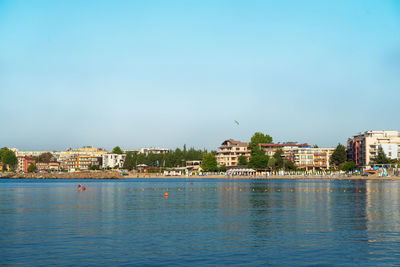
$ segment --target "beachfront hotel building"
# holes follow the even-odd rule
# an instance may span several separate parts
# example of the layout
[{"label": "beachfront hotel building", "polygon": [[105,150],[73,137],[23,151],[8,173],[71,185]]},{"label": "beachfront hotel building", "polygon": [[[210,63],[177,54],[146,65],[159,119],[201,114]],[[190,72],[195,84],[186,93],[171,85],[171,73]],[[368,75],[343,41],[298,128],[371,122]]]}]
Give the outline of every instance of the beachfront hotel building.
[{"label": "beachfront hotel building", "polygon": [[238,163],[238,159],[240,156],[244,156],[249,160],[251,152],[249,147],[249,143],[247,142],[242,142],[231,139],[228,139],[223,142],[219,148],[216,155],[217,159],[217,163],[219,167],[222,166],[230,167],[231,166],[236,166]]},{"label": "beachfront hotel building", "polygon": [[375,157],[377,156],[379,147],[381,147],[388,158],[393,159],[400,159],[400,131],[364,131],[366,132],[359,133],[355,135],[347,141],[347,156],[349,161],[355,162],[357,167],[366,167],[370,166]]},{"label": "beachfront hotel building", "polygon": [[126,156],[125,154],[106,154],[102,155],[102,169],[111,168],[117,167],[118,168],[122,168],[125,160]]},{"label": "beachfront hotel building", "polygon": [[281,143],[275,144],[265,143],[259,144],[260,150],[264,151],[267,156],[273,157],[275,153],[279,150],[283,150],[283,157],[288,160],[290,160],[294,163],[296,167],[301,168],[308,170],[323,169],[329,169],[331,156],[334,152],[334,148],[315,148],[306,143],[300,144],[295,143],[297,142],[287,142],[285,143]]},{"label": "beachfront hotel building", "polygon": [[93,156],[81,155],[74,155],[65,160],[65,164],[68,171],[82,170],[86,170],[90,168],[88,167],[95,166],[101,168],[102,164],[102,157]]},{"label": "beachfront hotel building", "polygon": [[293,150],[293,159],[294,163],[297,168],[302,168],[307,170],[324,169],[330,169],[330,163],[331,157],[335,149],[336,148],[317,148],[305,147],[301,147]]}]

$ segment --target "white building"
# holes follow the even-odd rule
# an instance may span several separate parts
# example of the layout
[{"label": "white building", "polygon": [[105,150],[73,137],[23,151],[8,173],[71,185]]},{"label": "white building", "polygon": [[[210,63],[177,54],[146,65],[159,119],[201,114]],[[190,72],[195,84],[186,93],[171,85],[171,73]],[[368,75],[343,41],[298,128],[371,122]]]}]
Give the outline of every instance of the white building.
[{"label": "white building", "polygon": [[37,157],[44,153],[54,153],[51,151],[20,151],[16,149],[13,150],[16,155],[16,156],[27,157]]},{"label": "white building", "polygon": [[365,167],[370,165],[373,161],[377,155],[380,147],[381,147],[388,158],[395,159],[400,159],[400,135],[399,131],[367,131],[354,135],[347,143],[347,148],[348,160],[354,161],[358,167]]},{"label": "white building", "polygon": [[124,154],[106,154],[102,155],[102,167],[103,169],[108,168],[114,168],[116,165],[118,168],[122,168],[125,160],[126,155]]},{"label": "white building", "polygon": [[398,159],[399,151],[399,146],[400,144],[380,144],[380,148],[381,146],[383,150],[387,157],[391,159]]},{"label": "white building", "polygon": [[141,148],[139,151],[140,153],[148,155],[149,153],[158,154],[168,153],[169,151],[169,149],[157,147],[151,147],[149,148]]}]

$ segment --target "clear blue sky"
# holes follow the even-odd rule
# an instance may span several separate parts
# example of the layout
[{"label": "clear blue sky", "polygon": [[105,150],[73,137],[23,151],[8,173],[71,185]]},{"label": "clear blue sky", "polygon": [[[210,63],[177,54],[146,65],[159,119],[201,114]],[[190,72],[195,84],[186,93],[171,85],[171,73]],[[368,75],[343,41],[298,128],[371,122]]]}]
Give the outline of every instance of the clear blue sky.
[{"label": "clear blue sky", "polygon": [[349,136],[364,130],[400,130],[400,1],[374,0],[344,1],[236,1],[232,0],[188,1],[38,1],[0,0],[0,109],[1,119],[0,145],[25,149],[61,149],[86,145],[93,145],[108,148],[119,145],[123,148],[137,148],[145,146],[159,146],[173,148],[185,144],[199,148],[216,149],[224,139],[231,138],[247,141],[255,131],[267,132],[277,141],[296,141],[333,147],[339,142],[344,143]]}]

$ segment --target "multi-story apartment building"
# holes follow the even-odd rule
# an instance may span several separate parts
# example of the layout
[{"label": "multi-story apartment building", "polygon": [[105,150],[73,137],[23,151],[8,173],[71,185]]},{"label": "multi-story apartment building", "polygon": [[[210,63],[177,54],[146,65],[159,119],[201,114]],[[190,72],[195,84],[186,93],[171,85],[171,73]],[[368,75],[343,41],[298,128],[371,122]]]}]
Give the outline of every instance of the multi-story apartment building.
[{"label": "multi-story apartment building", "polygon": [[235,166],[238,164],[238,160],[239,156],[245,156],[248,160],[250,157],[250,152],[249,144],[248,142],[244,142],[236,141],[232,139],[229,139],[224,141],[219,148],[217,152],[217,162],[218,166]]},{"label": "multi-story apartment building", "polygon": [[104,169],[107,168],[113,168],[117,166],[118,168],[122,168],[125,160],[126,156],[125,154],[106,154],[102,155],[102,166]]},{"label": "multi-story apartment building", "polygon": [[318,148],[304,147],[293,150],[293,159],[295,166],[299,168],[312,169],[330,169],[330,160],[335,148]]},{"label": "multi-story apartment building", "polygon": [[102,165],[102,157],[91,156],[81,155],[83,156],[78,155],[74,155],[67,159],[66,160],[66,164],[65,164],[68,170],[74,170],[78,169],[82,170],[89,169],[90,166],[98,166],[100,169]]},{"label": "multi-story apartment building", "polygon": [[357,167],[365,167],[370,166],[373,160],[377,155],[379,147],[381,147],[388,158],[395,159],[400,159],[400,135],[399,131],[366,131],[355,135],[347,141],[347,152],[348,160],[355,162]]},{"label": "multi-story apartment building", "polygon": [[35,165],[35,158],[30,156],[18,156],[17,159],[17,167],[16,171],[19,172],[28,172],[28,168],[31,164]]},{"label": "multi-story apartment building", "polygon": [[264,151],[267,156],[272,157],[276,152],[277,151],[281,149],[284,153],[286,159],[292,159],[293,151],[299,148],[307,148],[311,147],[307,143],[301,144],[297,144],[297,142],[286,142],[284,143],[273,144],[269,143],[263,143],[259,144],[259,149],[263,151]]},{"label": "multi-story apartment building", "polygon": [[294,162],[295,166],[299,168],[312,169],[328,169],[330,166],[330,160],[332,153],[333,155],[334,148],[313,148],[307,143],[302,144],[298,144],[294,142],[285,142],[287,143],[269,144],[259,144],[260,149],[264,151],[271,158],[280,148],[283,152],[283,157]]},{"label": "multi-story apartment building", "polygon": [[72,149],[68,149],[65,151],[53,152],[53,154],[57,160],[57,161],[61,162],[65,162],[70,158],[77,156],[85,156],[98,157],[102,157],[103,154],[107,154],[107,150],[106,152],[104,148],[98,148],[91,146],[85,146],[81,148]]}]

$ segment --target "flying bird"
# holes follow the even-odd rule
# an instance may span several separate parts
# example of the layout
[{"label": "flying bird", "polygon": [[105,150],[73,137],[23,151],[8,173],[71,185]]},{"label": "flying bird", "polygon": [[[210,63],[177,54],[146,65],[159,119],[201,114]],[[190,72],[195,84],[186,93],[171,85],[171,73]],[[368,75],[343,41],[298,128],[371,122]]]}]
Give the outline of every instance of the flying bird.
[{"label": "flying bird", "polygon": [[239,122],[236,120],[233,121],[238,125],[239,125]]}]

